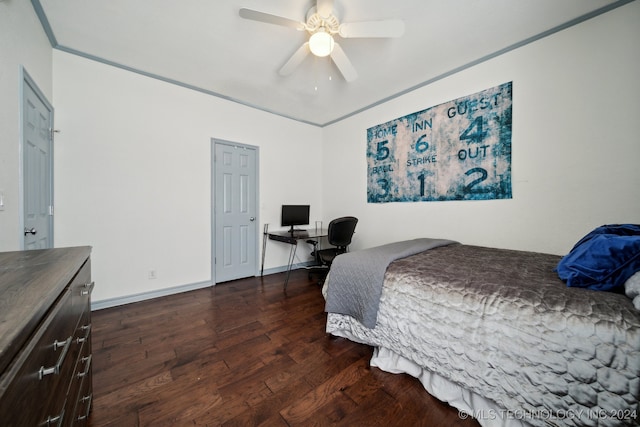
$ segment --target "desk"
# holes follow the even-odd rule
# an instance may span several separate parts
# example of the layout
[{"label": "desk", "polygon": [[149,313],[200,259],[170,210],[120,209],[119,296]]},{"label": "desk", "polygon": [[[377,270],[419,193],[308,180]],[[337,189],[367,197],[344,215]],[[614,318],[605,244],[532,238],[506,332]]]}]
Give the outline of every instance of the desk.
[{"label": "desk", "polygon": [[292,234],[288,231],[284,230],[268,232],[268,224],[265,223],[263,233],[262,262],[261,267],[261,277],[263,276],[264,262],[265,258],[267,241],[272,240],[281,242],[291,245],[287,268],[287,272],[284,285],[285,291],[287,286],[290,273],[295,257],[297,246],[299,240],[318,239],[322,237],[326,237],[328,234],[328,229],[308,229],[296,231]]}]

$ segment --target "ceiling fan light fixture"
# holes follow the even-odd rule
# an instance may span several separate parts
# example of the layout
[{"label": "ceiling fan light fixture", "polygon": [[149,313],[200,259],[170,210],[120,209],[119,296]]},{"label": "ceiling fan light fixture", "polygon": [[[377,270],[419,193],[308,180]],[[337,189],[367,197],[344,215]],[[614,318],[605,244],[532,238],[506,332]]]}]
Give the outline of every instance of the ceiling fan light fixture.
[{"label": "ceiling fan light fixture", "polygon": [[312,53],[316,56],[320,57],[324,57],[330,55],[334,49],[335,43],[332,35],[327,32],[321,27],[318,31],[311,35],[309,42],[309,48]]}]

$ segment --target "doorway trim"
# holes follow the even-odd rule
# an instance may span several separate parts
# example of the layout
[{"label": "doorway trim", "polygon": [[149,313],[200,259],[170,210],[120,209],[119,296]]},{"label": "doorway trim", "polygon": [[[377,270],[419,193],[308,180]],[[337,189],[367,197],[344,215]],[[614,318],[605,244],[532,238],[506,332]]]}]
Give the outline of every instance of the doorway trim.
[{"label": "doorway trim", "polygon": [[18,208],[19,222],[18,226],[19,246],[21,250],[25,249],[24,231],[25,221],[24,214],[25,216],[24,193],[25,189],[24,182],[24,154],[25,136],[24,127],[27,119],[24,117],[25,101],[25,89],[27,85],[45,106],[49,113],[49,122],[50,126],[49,133],[49,176],[47,177],[49,184],[48,189],[51,203],[49,208],[49,212],[47,224],[49,236],[49,246],[54,248],[54,159],[54,146],[53,142],[54,122],[54,108],[35,81],[26,70],[24,66],[20,65],[20,82],[19,121],[19,163],[18,170],[19,192],[19,199]]},{"label": "doorway trim", "polygon": [[255,168],[256,179],[255,198],[256,213],[255,214],[256,221],[255,234],[255,246],[254,250],[255,260],[255,267],[254,276],[259,275],[259,266],[258,260],[260,244],[260,206],[259,202],[260,198],[260,187],[259,183],[260,163],[260,156],[259,147],[253,145],[238,143],[217,138],[211,138],[210,144],[211,156],[211,174],[210,178],[211,192],[211,231],[210,235],[211,239],[211,285],[215,287],[217,283],[216,276],[216,219],[217,221],[215,205],[216,201],[215,182],[216,170],[215,147],[219,144],[242,148],[255,150],[256,155]]}]

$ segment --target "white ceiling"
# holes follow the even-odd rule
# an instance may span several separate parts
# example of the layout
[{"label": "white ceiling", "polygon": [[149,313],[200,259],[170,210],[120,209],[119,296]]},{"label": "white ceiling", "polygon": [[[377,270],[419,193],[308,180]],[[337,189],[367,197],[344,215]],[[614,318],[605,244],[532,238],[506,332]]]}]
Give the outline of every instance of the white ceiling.
[{"label": "white ceiling", "polygon": [[622,0],[334,0],[334,9],[341,22],[367,21],[400,18],[406,25],[404,36],[396,39],[337,39],[359,74],[355,81],[347,83],[329,58],[308,57],[292,75],[283,78],[277,72],[306,39],[308,33],[289,28],[240,18],[237,11],[244,7],[303,21],[314,0],[107,0],[31,0],[54,47],[60,49],[148,75],[314,125],[323,126],[443,77],[456,71],[629,2]]}]

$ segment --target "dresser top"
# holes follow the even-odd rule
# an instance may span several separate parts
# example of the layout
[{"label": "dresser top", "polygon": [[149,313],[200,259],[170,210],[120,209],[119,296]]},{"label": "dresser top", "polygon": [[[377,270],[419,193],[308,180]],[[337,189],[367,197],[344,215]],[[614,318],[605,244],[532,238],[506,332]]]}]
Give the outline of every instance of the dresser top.
[{"label": "dresser top", "polygon": [[49,309],[85,262],[90,257],[91,247],[80,247],[49,249],[28,251],[0,252],[0,373],[4,370],[44,317]]}]

